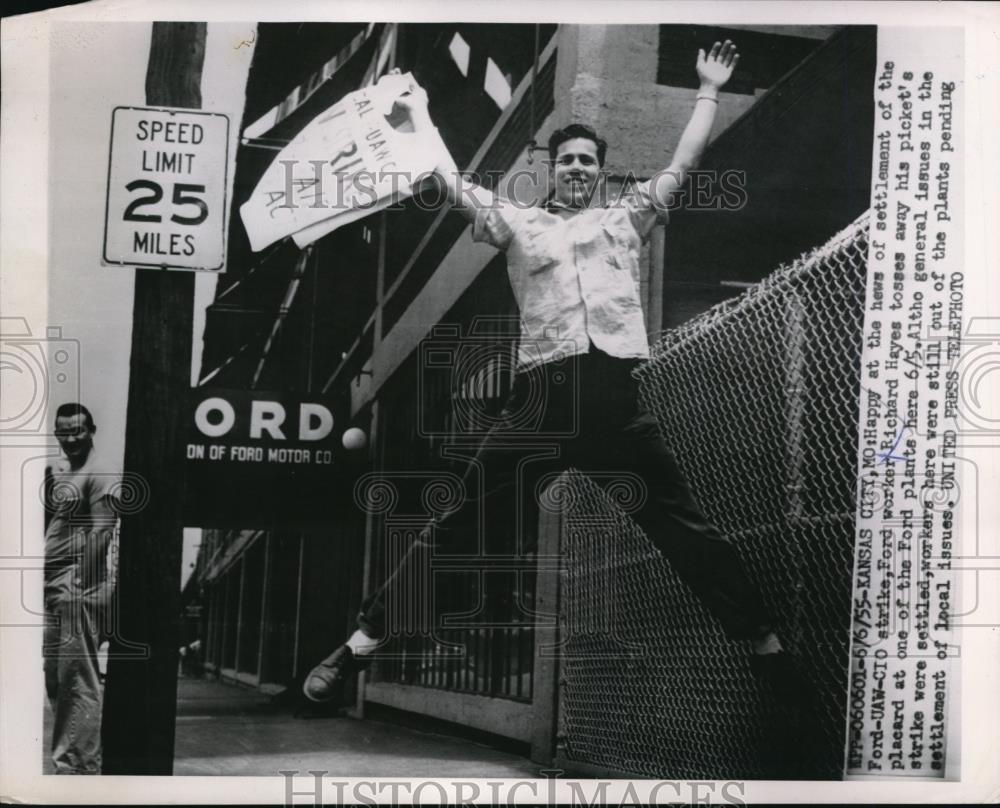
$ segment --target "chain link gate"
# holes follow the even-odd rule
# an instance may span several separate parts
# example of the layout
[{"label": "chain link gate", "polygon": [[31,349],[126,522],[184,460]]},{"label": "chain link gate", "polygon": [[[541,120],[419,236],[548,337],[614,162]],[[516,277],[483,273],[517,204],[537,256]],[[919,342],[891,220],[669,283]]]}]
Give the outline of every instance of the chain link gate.
[{"label": "chain link gate", "polygon": [[[732,540],[763,596],[779,635],[819,692],[821,707],[810,768],[816,777],[841,778],[843,771],[855,513],[857,426],[868,237],[867,212],[822,247],[773,273],[747,292],[662,335],[640,371],[641,392],[707,516]],[[619,505],[613,489],[606,493],[578,472],[567,474],[561,537],[564,566],[559,595],[560,633],[556,764],[651,777],[764,779],[772,775],[767,736],[779,710],[773,696],[750,672],[748,643],[732,643]]]}]

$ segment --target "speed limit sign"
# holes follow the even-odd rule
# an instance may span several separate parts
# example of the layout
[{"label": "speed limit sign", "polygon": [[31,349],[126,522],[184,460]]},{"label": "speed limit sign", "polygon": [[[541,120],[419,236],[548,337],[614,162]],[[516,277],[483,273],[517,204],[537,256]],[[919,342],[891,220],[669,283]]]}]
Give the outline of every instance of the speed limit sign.
[{"label": "speed limit sign", "polygon": [[169,108],[117,107],[113,112],[103,257],[105,264],[194,270],[221,271],[224,265],[225,218],[229,135],[229,119],[221,114]]}]

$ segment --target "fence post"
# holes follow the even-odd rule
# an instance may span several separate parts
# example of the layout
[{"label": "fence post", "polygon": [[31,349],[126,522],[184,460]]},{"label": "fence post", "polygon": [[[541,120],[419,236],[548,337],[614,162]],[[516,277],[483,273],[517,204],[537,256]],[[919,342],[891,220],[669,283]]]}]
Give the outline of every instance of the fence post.
[{"label": "fence post", "polygon": [[[538,534],[538,550],[536,574],[536,624],[534,634],[534,654],[532,702],[536,716],[530,758],[536,763],[551,764],[554,758],[558,717],[559,637],[560,611],[559,589],[561,564],[561,537],[563,517],[561,509],[541,507],[539,511]],[[554,485],[561,485],[561,477]]]},{"label": "fence post", "polygon": [[786,549],[790,572],[789,612],[786,616],[784,639],[792,642],[795,649],[800,648],[803,640],[804,620],[802,599],[805,586],[800,532],[803,528],[805,513],[804,500],[807,441],[806,428],[806,392],[807,388],[806,339],[807,314],[805,308],[807,300],[800,292],[796,284],[790,284],[785,299],[786,354],[785,405],[786,426],[785,463],[785,481],[786,495],[785,519],[788,527]]}]

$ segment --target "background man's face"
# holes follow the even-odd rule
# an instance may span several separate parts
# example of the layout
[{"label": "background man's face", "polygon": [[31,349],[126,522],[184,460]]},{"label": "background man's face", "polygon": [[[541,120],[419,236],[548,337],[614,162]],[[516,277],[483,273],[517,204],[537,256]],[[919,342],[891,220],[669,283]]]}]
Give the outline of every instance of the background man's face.
[{"label": "background man's face", "polygon": [[88,428],[86,416],[80,414],[69,416],[57,417],[55,434],[60,445],[67,458],[71,461],[77,460],[84,461],[93,447],[93,430]]},{"label": "background man's face", "polygon": [[591,198],[591,193],[599,174],[598,151],[596,142],[586,138],[573,138],[562,143],[558,146],[552,174],[556,199],[562,203],[574,207],[585,207]]}]

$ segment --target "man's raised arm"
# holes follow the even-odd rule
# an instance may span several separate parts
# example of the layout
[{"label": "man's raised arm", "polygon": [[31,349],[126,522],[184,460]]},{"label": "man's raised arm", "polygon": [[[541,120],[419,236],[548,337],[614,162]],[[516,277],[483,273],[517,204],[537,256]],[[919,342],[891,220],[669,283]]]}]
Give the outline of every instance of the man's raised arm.
[{"label": "man's raised arm", "polygon": [[453,158],[437,132],[428,112],[428,97],[426,91],[418,85],[413,84],[410,92],[401,96],[396,100],[395,105],[408,113],[414,132],[439,141],[440,160],[435,168],[435,178],[445,189],[449,203],[467,219],[474,222],[478,209],[489,209],[494,203],[493,194],[488,190],[462,177]]},{"label": "man's raised arm", "polygon": [[722,43],[716,41],[707,55],[704,50],[699,50],[696,67],[700,82],[695,109],[679,141],[669,166],[655,175],[650,182],[650,192],[656,205],[662,208],[668,208],[673,194],[682,186],[688,172],[697,167],[710,136],[718,104],[718,91],[730,78],[739,58],[736,47],[729,39]]}]

